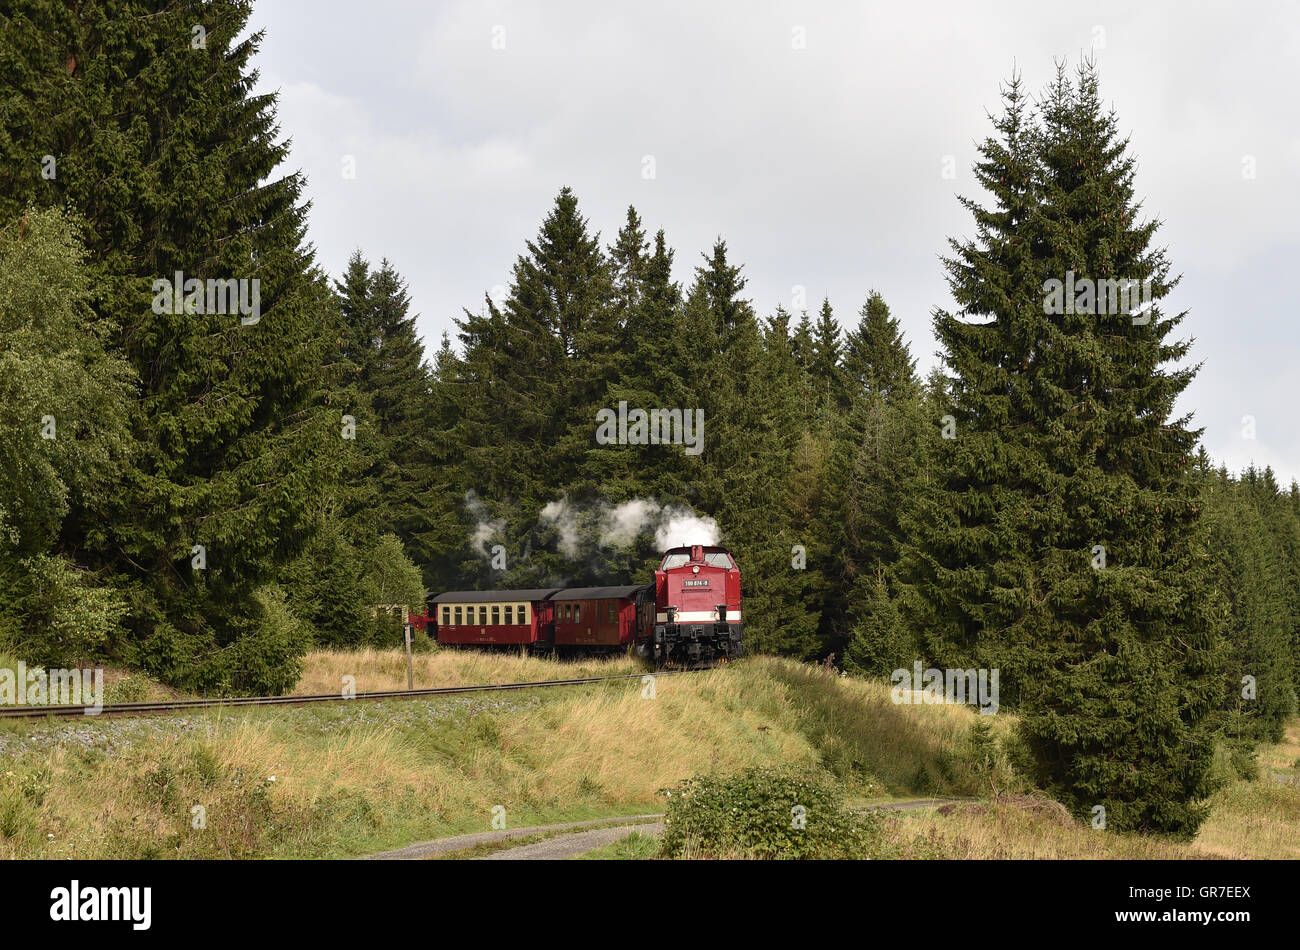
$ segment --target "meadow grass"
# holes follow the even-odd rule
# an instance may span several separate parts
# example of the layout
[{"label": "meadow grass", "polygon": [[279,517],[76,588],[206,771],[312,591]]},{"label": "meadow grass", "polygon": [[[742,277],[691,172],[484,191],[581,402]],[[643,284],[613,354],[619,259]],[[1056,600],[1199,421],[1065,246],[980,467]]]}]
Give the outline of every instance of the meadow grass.
[{"label": "meadow grass", "polygon": [[[443,650],[417,652],[412,655],[412,670],[415,689],[622,675],[649,671],[649,667],[624,655],[562,659],[529,656],[522,651]],[[358,692],[397,690],[407,688],[407,660],[404,650],[366,648],[358,650],[316,650],[305,656],[303,675],[292,691],[293,695],[317,695],[340,694],[350,678],[350,685]]]},{"label": "meadow grass", "polygon": [[[1106,857],[1293,856],[1300,837],[1300,735],[1293,724],[1286,744],[1262,752],[1259,780],[1232,784],[1215,797],[1213,813],[1196,841],[1182,844],[1098,832],[1040,806],[1011,767],[1014,718],[982,715],[967,707],[894,705],[888,684],[847,678],[791,661],[754,657],[720,670],[655,678],[653,699],[639,678],[585,686],[280,708],[221,709],[137,719],[95,718],[0,723],[0,858],[331,857],[368,854],[434,838],[490,829],[495,807],[503,808],[508,827],[663,811],[662,790],[690,776],[763,767],[800,768],[838,786],[850,806],[903,796],[979,796],[975,806],[889,816],[886,826],[908,854],[958,857]],[[529,681],[639,671],[627,658],[564,663],[510,654],[448,653],[418,654],[417,686]],[[355,676],[358,692],[405,686],[404,652],[309,655],[301,693],[329,692],[343,675]]]}]

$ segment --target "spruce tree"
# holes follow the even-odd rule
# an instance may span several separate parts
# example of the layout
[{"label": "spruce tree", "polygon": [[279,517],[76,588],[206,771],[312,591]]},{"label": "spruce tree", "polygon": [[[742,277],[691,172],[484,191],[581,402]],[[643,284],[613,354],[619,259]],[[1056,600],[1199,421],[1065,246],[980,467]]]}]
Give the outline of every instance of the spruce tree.
[{"label": "spruce tree", "polygon": [[1187,352],[1187,344],[1166,339],[1183,315],[1164,316],[1157,304],[1142,315],[1087,304],[1058,313],[1049,304],[1049,280],[1118,278],[1150,281],[1157,301],[1173,284],[1163,250],[1149,247],[1157,222],[1137,223],[1132,184],[1133,164],[1115,130],[1116,119],[1101,110],[1093,69],[1085,64],[1075,85],[1061,74],[1046,96],[1041,125],[1032,117],[1017,78],[1007,90],[997,138],[984,142],[975,177],[995,201],[988,210],[964,198],[976,221],[977,240],[952,243],[954,254],[945,263],[959,314],[937,311],[933,322],[951,374],[954,402],[933,488],[908,513],[901,606],[933,658],[943,665],[999,667],[1003,703],[1020,708],[1022,733],[1034,755],[1037,780],[1082,816],[1102,805],[1110,828],[1192,834],[1203,817],[1211,746],[1207,717],[1218,685],[1218,628],[1196,534],[1196,486],[1188,473],[1196,436],[1171,410],[1195,369],[1168,369]]},{"label": "spruce tree", "polygon": [[1215,554],[1209,565],[1215,588],[1226,610],[1227,675],[1222,680],[1214,721],[1216,730],[1232,747],[1243,771],[1247,771],[1252,748],[1258,741],[1281,741],[1286,718],[1294,712],[1286,566],[1283,552],[1269,528],[1266,515],[1253,495],[1262,488],[1260,473],[1250,468],[1239,481],[1215,471],[1201,475],[1202,524],[1209,550]]},{"label": "spruce tree", "polygon": [[[595,486],[582,476],[583,463],[596,435],[595,412],[603,405],[618,368],[616,323],[610,300],[610,270],[597,235],[590,234],[574,193],[567,187],[561,190],[537,237],[517,260],[509,294],[500,307],[488,298],[484,313],[468,314],[459,324],[464,355],[458,369],[460,387],[458,440],[464,446],[461,484],[484,502],[493,518],[506,521],[504,542],[512,557],[533,550],[532,570],[540,578],[563,576],[568,566],[563,556],[538,554],[532,545],[553,545],[557,537],[535,537],[539,512],[568,492],[588,494]],[[530,582],[520,575],[513,582]]]},{"label": "spruce tree", "polygon": [[[117,325],[109,350],[135,367],[142,387],[130,419],[137,448],[135,467],[111,499],[69,512],[63,542],[84,549],[95,567],[109,572],[132,605],[116,656],[188,689],[282,689],[304,644],[292,644],[254,593],[307,543],[320,495],[337,477],[343,450],[339,420],[312,399],[329,344],[329,293],[305,243],[301,175],[277,173],[288,147],[277,135],[274,95],[253,96],[254,74],[249,65],[262,34],[243,35],[251,6],[244,0],[217,0],[196,11],[164,0],[89,0],[74,7],[54,0],[24,0],[9,6],[0,29],[0,164],[6,176],[0,195],[0,218],[9,219],[29,204],[69,207],[82,217],[92,279],[100,291],[95,312]],[[179,273],[184,281],[243,280],[242,311],[229,299],[210,308],[187,288],[158,288]]]},{"label": "spruce tree", "polygon": [[811,361],[808,369],[817,393],[817,397],[825,417],[848,408],[848,395],[844,383],[841,365],[842,351],[841,331],[835,319],[829,299],[824,299],[813,332]]},{"label": "spruce tree", "polygon": [[[897,615],[892,606],[882,614],[880,600],[892,598],[886,578],[898,558],[903,532],[899,520],[921,471],[921,447],[928,432],[922,421],[919,384],[914,374],[914,364],[896,319],[891,317],[882,296],[873,291],[862,309],[860,324],[846,339],[843,373],[846,381],[847,411],[835,421],[825,521],[836,555],[828,569],[833,584],[822,632],[828,649],[843,656],[849,638],[858,636],[867,609],[889,624]],[[868,669],[868,654],[884,662],[881,650],[859,647],[855,663],[857,669]],[[900,628],[890,631],[891,652],[897,653],[906,639]],[[891,665],[873,671],[887,672],[898,667],[895,656]]]},{"label": "spruce tree", "polygon": [[843,371],[850,389],[855,395],[863,392],[877,394],[888,399],[918,391],[919,384],[915,374],[916,362],[905,343],[899,321],[891,313],[881,294],[873,289],[861,309],[858,326],[846,335],[844,344]]}]

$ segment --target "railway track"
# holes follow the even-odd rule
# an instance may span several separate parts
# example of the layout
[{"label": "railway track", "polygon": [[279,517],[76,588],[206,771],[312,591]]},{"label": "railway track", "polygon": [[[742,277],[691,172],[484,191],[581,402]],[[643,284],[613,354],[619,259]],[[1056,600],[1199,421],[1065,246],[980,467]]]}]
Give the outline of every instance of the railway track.
[{"label": "railway track", "polygon": [[96,716],[126,716],[170,713],[221,707],[262,706],[295,706],[315,703],[394,699],[406,699],[474,692],[489,692],[567,686],[576,686],[640,678],[647,675],[663,676],[694,672],[696,670],[660,670],[653,673],[637,673],[608,676],[481,685],[438,687],[420,689],[361,692],[348,696],[337,694],[293,695],[261,697],[233,697],[209,699],[108,704],[100,707],[70,704],[31,706],[0,706],[0,719],[31,719],[51,717]]}]

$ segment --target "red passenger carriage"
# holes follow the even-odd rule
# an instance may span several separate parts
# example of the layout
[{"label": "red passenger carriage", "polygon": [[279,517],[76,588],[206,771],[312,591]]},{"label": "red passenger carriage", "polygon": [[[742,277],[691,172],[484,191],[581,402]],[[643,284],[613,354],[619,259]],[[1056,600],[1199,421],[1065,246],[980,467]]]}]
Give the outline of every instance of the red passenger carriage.
[{"label": "red passenger carriage", "polygon": [[654,605],[649,584],[615,587],[572,588],[559,591],[552,598],[555,621],[555,643],[557,647],[625,647],[637,640],[648,638],[653,623]]},{"label": "red passenger carriage", "polygon": [[437,627],[438,644],[519,645],[550,644],[554,636],[552,605],[549,599],[558,588],[498,591],[460,591],[441,594],[432,599],[432,614]]}]

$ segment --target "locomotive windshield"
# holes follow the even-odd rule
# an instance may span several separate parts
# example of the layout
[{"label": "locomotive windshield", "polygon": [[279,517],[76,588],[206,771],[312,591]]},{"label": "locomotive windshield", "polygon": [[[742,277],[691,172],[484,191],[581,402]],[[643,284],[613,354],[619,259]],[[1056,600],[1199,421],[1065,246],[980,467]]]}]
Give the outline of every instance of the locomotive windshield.
[{"label": "locomotive windshield", "polygon": [[[705,554],[705,563],[710,566],[725,569],[733,568],[733,563],[727,552],[710,552]],[[668,570],[681,567],[687,564],[690,557],[688,553],[672,553],[665,556],[661,570]]]}]

